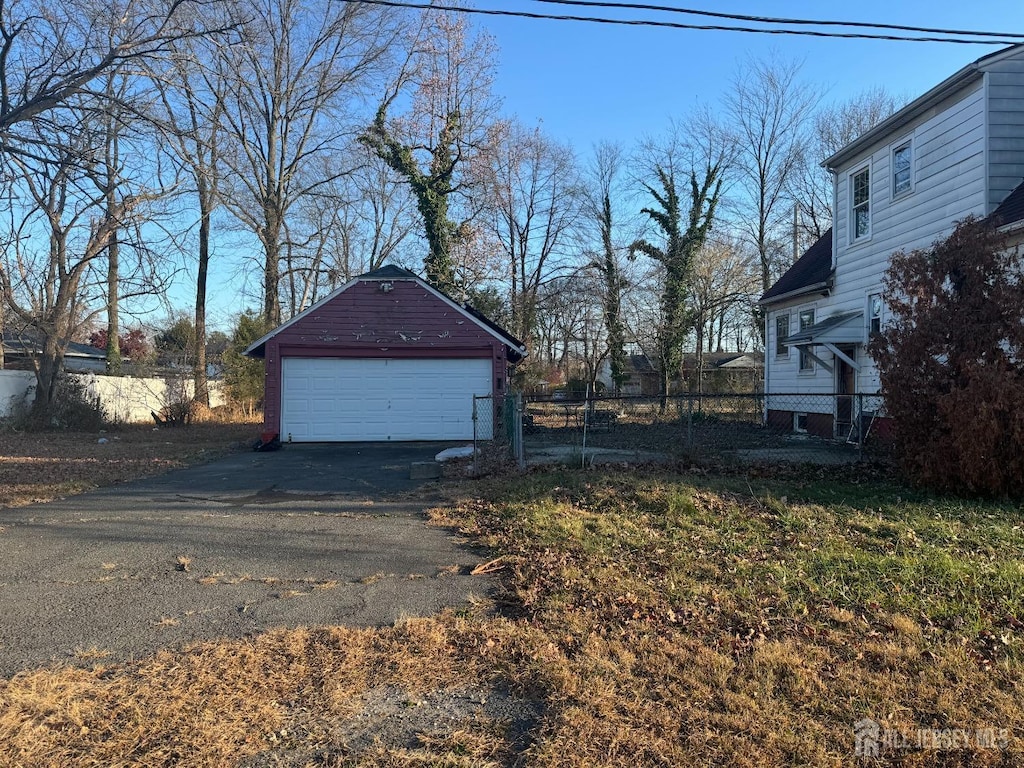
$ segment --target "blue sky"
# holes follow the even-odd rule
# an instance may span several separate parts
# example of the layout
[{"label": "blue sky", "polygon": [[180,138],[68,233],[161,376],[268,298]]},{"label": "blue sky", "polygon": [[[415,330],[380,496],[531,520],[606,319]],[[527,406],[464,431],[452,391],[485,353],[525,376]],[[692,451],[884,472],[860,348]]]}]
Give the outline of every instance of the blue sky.
[{"label": "blue sky", "polygon": [[[785,58],[803,61],[804,78],[827,89],[826,100],[843,100],[877,84],[893,93],[915,97],[971,61],[1000,47],[988,46],[830,39],[711,31],[690,31],[476,16],[478,25],[494,34],[501,52],[495,91],[504,98],[505,111],[529,123],[540,119],[549,135],[572,143],[580,153],[588,152],[592,144],[605,138],[628,145],[645,134],[657,134],[667,127],[670,118],[681,117],[697,103],[716,103],[745,57],[765,57],[774,52]],[[875,22],[1024,34],[1024,2],[978,0],[973,2],[869,0],[852,5],[795,0],[710,2],[706,0],[662,0],[659,4],[754,15]],[[543,4],[527,0],[479,0],[477,6],[559,14],[600,15],[600,10]],[[640,11],[624,12],[634,18],[670,18],[689,23],[694,17]]]}]

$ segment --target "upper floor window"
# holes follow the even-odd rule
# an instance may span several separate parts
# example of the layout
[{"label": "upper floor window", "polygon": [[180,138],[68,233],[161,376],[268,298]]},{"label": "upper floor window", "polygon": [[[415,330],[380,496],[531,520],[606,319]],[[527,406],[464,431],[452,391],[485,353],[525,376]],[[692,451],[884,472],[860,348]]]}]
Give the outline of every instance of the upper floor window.
[{"label": "upper floor window", "polygon": [[787,357],[789,352],[789,347],[784,343],[784,339],[789,336],[789,328],[790,318],[788,314],[776,316],[776,328],[775,351],[776,357]]},{"label": "upper floor window", "polygon": [[892,155],[893,183],[892,194],[896,197],[911,191],[913,185],[912,162],[912,143],[908,141],[894,148]]},{"label": "upper floor window", "polygon": [[876,293],[870,295],[868,299],[869,321],[869,338],[872,338],[881,332],[881,326],[883,303],[881,294]]},{"label": "upper floor window", "polygon": [[[814,324],[815,310],[813,309],[804,310],[799,313],[799,329],[802,331]],[[804,371],[813,370],[813,358],[801,349],[800,353],[799,370]]]},{"label": "upper floor window", "polygon": [[851,213],[852,240],[856,240],[870,236],[870,168],[865,168],[851,176],[851,200],[852,204]]}]

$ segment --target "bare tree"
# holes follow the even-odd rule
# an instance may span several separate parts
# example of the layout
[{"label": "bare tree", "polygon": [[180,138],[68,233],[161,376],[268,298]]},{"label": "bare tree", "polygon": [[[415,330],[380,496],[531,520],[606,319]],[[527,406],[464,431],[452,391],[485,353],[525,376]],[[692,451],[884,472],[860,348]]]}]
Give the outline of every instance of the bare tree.
[{"label": "bare tree", "polygon": [[830,172],[820,166],[823,161],[891,115],[900,105],[902,100],[888,93],[884,88],[877,87],[865,91],[844,102],[825,106],[814,115],[812,129],[806,140],[801,143],[796,169],[790,178],[790,194],[796,203],[798,214],[797,223],[808,244],[822,237],[833,222],[833,180]]},{"label": "bare tree", "polygon": [[301,241],[288,237],[289,249],[306,249],[306,258],[289,260],[293,265],[288,274],[288,288],[299,310],[316,301],[324,290],[332,290],[357,275],[378,268],[388,261],[403,261],[403,246],[414,237],[417,226],[413,201],[407,185],[392,172],[383,161],[363,146],[355,146],[357,164],[350,174],[335,179],[301,201],[295,214],[301,231],[308,233]]},{"label": "bare tree", "polygon": [[[101,169],[98,175],[99,185],[105,198],[106,216],[113,219],[117,214],[123,183],[124,163],[122,153],[122,135],[128,111],[121,107],[128,87],[128,80],[113,70],[105,76],[105,108],[103,116],[103,152]],[[120,245],[118,228],[111,229],[106,251],[107,270],[106,281],[107,290],[106,301],[107,325],[106,365],[109,373],[120,374],[122,359],[119,341],[120,329],[119,317],[120,301]]]},{"label": "bare tree", "polygon": [[[749,312],[759,284],[756,256],[737,241],[727,237],[713,237],[708,240],[695,259],[690,288],[690,303],[694,312],[694,347],[698,374],[702,369],[704,352],[723,351],[724,338],[728,321],[734,314],[746,314],[746,322],[738,321],[733,324],[755,331]],[[702,387],[702,377],[697,375],[698,393]],[[739,352],[739,340],[735,345]]]},{"label": "bare tree", "polygon": [[65,0],[55,3],[44,0],[5,0],[0,8],[0,152],[44,156],[36,151],[39,142],[47,139],[40,133],[22,128],[41,120],[51,127],[61,126],[69,115],[59,110],[72,98],[87,91],[102,74],[118,66],[159,56],[171,41],[204,35],[212,30],[200,13],[205,0],[158,0],[148,3],[137,3],[124,0],[108,3],[91,0]]},{"label": "bare tree", "polygon": [[[122,299],[152,293],[152,278],[158,257],[154,232],[144,237],[139,229],[144,223],[136,216],[121,219],[121,212],[129,208],[135,209],[142,200],[151,203],[164,196],[165,189],[154,186],[152,168],[138,159],[152,156],[155,140],[150,119],[152,92],[145,87],[145,80],[115,67],[97,78],[96,85],[101,95],[79,97],[81,119],[95,126],[97,147],[82,147],[81,170],[83,177],[91,179],[103,197],[106,210],[104,217],[116,223],[110,232],[104,256],[106,272],[106,293],[105,298],[107,371],[114,374],[121,373],[122,361],[120,316]],[[59,142],[62,133],[54,135]]]},{"label": "bare tree", "polygon": [[737,182],[742,193],[737,220],[758,254],[762,291],[767,291],[782,266],[782,255],[787,252],[783,245],[783,228],[791,211],[789,184],[798,167],[801,143],[805,141],[808,123],[818,98],[814,90],[799,80],[800,64],[773,58],[765,61],[749,60],[736,77],[725,101],[730,127],[735,133]]},{"label": "bare tree", "polygon": [[532,347],[539,292],[545,282],[572,268],[571,258],[579,254],[570,242],[582,215],[582,188],[574,155],[570,149],[544,136],[538,128],[527,129],[514,122],[508,128],[495,152],[488,195],[492,208],[491,227],[505,261],[505,271],[510,300],[511,332]]},{"label": "bare tree", "polygon": [[151,72],[161,109],[159,117],[155,119],[164,140],[162,145],[172,154],[177,171],[187,177],[189,194],[193,196],[198,223],[194,321],[195,343],[193,362],[194,399],[204,405],[209,405],[206,347],[207,286],[211,254],[212,221],[219,204],[219,180],[222,167],[219,161],[219,150],[222,137],[221,123],[226,83],[206,69],[206,64],[216,50],[217,38],[183,41],[175,45]]},{"label": "bare tree", "polygon": [[123,229],[143,200],[129,196],[110,197],[88,170],[90,155],[98,166],[104,147],[103,122],[86,119],[97,111],[89,109],[63,115],[67,125],[78,125],[73,131],[62,130],[59,137],[39,129],[26,135],[35,140],[38,157],[12,156],[10,166],[18,175],[12,180],[14,199],[9,210],[13,236],[11,246],[5,250],[0,276],[0,289],[4,302],[39,347],[33,360],[37,383],[33,412],[41,417],[47,413],[54,398],[66,345],[82,326],[105,306],[106,271],[101,263],[115,232]]},{"label": "bare tree", "polygon": [[[280,283],[282,262],[287,254],[286,230],[296,237],[297,222],[289,221],[297,204],[352,170],[344,151],[355,129],[352,110],[356,102],[382,76],[395,35],[393,12],[373,6],[339,0],[324,0],[312,5],[295,0],[246,0],[238,4],[236,13],[246,20],[242,42],[218,48],[212,76],[224,81],[223,111],[224,139],[220,159],[228,169],[228,179],[222,183],[222,199],[233,214],[258,238],[263,251],[264,320],[273,325],[281,321]],[[328,172],[315,162],[331,158]]]},{"label": "bare tree", "polygon": [[[492,127],[497,104],[491,92],[496,55],[492,37],[471,31],[465,13],[428,11],[422,17],[420,30],[410,46],[410,55],[397,81],[378,109],[373,122],[361,137],[409,186],[416,200],[428,249],[424,262],[427,278],[443,290],[455,291],[469,286],[457,286],[457,266],[453,255],[460,242],[469,239],[470,225],[478,211],[465,194],[479,183],[473,171],[481,167],[481,158],[486,158],[494,138]],[[390,118],[388,113],[397,98],[411,89],[411,107],[406,115]]]},{"label": "bare tree", "polygon": [[606,354],[607,346],[606,331],[604,327],[602,305],[594,299],[602,292],[601,279],[596,273],[581,271],[575,274],[555,278],[544,284],[538,292],[536,322],[536,335],[540,363],[559,368],[566,378],[576,378],[585,381],[590,392],[594,392],[600,365]]}]

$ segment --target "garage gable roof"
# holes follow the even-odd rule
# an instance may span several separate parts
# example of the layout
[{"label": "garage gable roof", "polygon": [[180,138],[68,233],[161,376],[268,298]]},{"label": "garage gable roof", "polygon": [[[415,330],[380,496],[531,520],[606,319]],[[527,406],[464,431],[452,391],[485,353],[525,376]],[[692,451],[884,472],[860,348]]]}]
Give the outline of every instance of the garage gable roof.
[{"label": "garage gable roof", "polygon": [[373,281],[385,282],[402,280],[415,282],[503,343],[511,351],[510,360],[515,363],[526,356],[525,345],[498,325],[467,304],[459,303],[443,292],[435,288],[411,271],[392,265],[387,265],[357,276],[332,292],[324,298],[282,324],[251,344],[244,352],[246,356],[260,358],[264,356],[266,342],[281,332],[336,298],[350,288],[362,282]]}]

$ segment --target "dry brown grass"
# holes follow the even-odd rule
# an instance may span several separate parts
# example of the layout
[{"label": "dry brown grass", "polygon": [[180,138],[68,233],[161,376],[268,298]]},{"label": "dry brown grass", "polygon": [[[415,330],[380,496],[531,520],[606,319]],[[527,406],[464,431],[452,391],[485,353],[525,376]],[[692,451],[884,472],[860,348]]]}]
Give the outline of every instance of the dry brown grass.
[{"label": "dry brown grass", "polygon": [[[268,749],[289,750],[312,744],[344,754],[344,744],[336,742],[337,724],[357,712],[360,694],[384,686],[402,687],[412,695],[453,685],[480,684],[500,680],[516,658],[543,653],[543,637],[504,622],[493,622],[485,634],[483,625],[448,616],[439,619],[414,620],[384,630],[333,629],[276,631],[252,640],[206,644],[180,654],[162,653],[140,665],[28,672],[0,684],[0,764],[13,767],[116,766],[227,766]],[[360,758],[360,765],[436,765],[439,754],[462,758],[456,765],[482,765],[465,758],[486,753],[505,763],[500,734],[493,724],[481,724],[486,730],[444,737],[424,737],[421,750],[378,748]]]},{"label": "dry brown grass", "polygon": [[132,665],[27,672],[0,684],[0,766],[228,766],[269,751],[290,766],[511,766],[518,756],[505,723],[493,719],[461,720],[421,733],[415,746],[382,742],[356,752],[345,739],[349,723],[370,717],[365,702],[374,692],[391,687],[404,691],[411,708],[427,696],[451,689],[506,690],[545,705],[524,759],[537,766],[836,766],[854,764],[852,723],[867,716],[911,736],[919,729],[1008,728],[1008,749],[908,750],[873,764],[1004,766],[1023,764],[1024,694],[1021,683],[1024,536],[1016,507],[901,498],[904,489],[864,484],[795,487],[765,480],[756,490],[740,479],[563,473],[465,488],[462,497],[434,513],[435,519],[493,547],[486,566],[503,580],[505,616],[470,610],[378,629],[285,629],[247,641],[213,643]]},{"label": "dry brown grass", "polygon": [[188,426],[158,429],[143,425],[124,427],[101,433],[75,433],[63,432],[29,433],[0,430],[0,508],[21,506],[55,499],[97,488],[149,476],[210,459],[252,442],[258,434],[258,425],[250,423],[204,423]]}]

